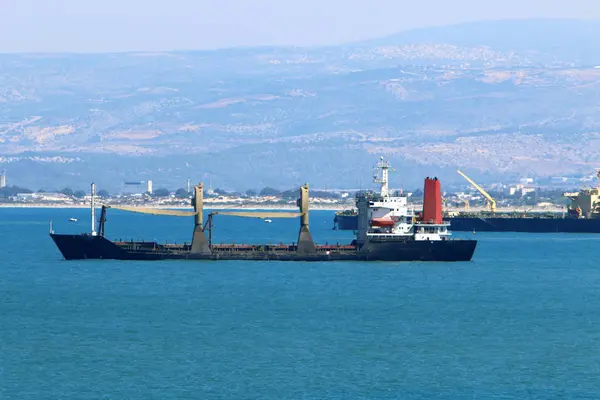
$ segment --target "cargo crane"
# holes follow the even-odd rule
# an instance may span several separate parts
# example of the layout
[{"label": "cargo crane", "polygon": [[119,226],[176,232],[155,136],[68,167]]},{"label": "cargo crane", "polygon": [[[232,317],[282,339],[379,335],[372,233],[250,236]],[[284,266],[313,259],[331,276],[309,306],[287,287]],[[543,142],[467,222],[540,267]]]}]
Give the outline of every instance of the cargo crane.
[{"label": "cargo crane", "polygon": [[491,212],[494,213],[496,212],[496,201],[482,188],[471,179],[462,172],[459,170],[456,171],[464,178],[476,189],[486,198]]}]

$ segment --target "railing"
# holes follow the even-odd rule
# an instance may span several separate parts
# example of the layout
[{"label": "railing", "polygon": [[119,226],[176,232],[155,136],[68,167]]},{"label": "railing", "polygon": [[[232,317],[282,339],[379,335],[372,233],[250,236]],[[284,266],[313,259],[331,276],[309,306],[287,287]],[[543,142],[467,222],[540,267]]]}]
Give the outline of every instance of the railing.
[{"label": "railing", "polygon": [[[215,253],[292,253],[296,252],[298,248],[296,244],[270,244],[264,245],[256,244],[212,244],[211,251]],[[159,244],[155,242],[132,242],[115,241],[114,243],[124,250],[132,251],[153,252],[157,253],[164,252],[187,252],[191,251],[191,244]],[[316,245],[315,247],[317,252],[340,252],[345,253],[357,250],[354,244],[341,245],[338,243],[334,244]]]},{"label": "railing", "polygon": [[417,221],[416,220],[415,225],[434,226],[450,226],[450,222],[448,221],[443,221],[440,223],[436,223],[432,220],[428,220],[430,221]]},{"label": "railing", "polygon": [[[358,191],[355,195],[355,199],[360,199],[364,198],[371,201],[383,201],[384,197],[379,193],[372,191],[362,190],[364,191]],[[392,191],[394,192],[390,192],[390,197],[408,197],[408,196],[400,191]]]},{"label": "railing", "polygon": [[390,234],[383,234],[367,233],[367,237],[371,239],[390,241],[400,241],[404,242],[408,240],[407,239],[412,237],[414,235],[411,233],[406,235]]}]

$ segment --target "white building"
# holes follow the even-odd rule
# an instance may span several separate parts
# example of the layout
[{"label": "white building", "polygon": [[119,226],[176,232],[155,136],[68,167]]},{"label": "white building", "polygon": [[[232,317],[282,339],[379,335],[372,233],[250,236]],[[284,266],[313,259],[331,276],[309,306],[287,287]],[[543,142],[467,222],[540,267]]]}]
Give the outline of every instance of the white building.
[{"label": "white building", "polygon": [[514,195],[518,193],[522,196],[524,196],[529,193],[532,193],[536,191],[536,189],[532,187],[526,187],[522,185],[517,185],[509,188],[509,195]]},{"label": "white building", "polygon": [[62,193],[45,193],[40,192],[36,193],[18,193],[14,198],[14,200],[19,201],[41,202],[64,203],[72,203],[73,199],[69,196]]}]

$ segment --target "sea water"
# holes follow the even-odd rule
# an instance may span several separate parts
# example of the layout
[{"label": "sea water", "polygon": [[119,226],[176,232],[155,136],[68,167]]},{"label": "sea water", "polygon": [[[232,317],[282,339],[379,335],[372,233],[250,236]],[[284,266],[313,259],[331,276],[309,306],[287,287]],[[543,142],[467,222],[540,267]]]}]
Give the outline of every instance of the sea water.
[{"label": "sea water", "polygon": [[[437,263],[334,262],[328,263],[231,261],[223,262],[191,261],[127,262],[102,260],[64,261],[48,235],[50,219],[56,232],[85,232],[91,229],[87,209],[0,209],[0,399],[543,399],[600,398],[600,269],[597,259],[600,235],[558,234],[458,233],[454,235],[479,239],[472,263]],[[193,228],[191,218],[141,215],[108,210],[107,237],[114,239],[143,239],[173,242],[189,242]],[[216,216],[214,232],[215,243],[276,243],[297,240],[298,220],[275,219],[269,224],[260,220]],[[311,213],[311,232],[318,243],[350,242],[353,232],[332,230],[333,212],[315,211]]]}]

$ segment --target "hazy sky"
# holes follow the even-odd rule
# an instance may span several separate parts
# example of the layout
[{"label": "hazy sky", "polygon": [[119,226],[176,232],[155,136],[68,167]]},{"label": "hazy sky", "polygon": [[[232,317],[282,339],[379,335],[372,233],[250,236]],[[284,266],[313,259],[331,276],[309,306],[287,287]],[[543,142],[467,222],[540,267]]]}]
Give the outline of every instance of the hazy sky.
[{"label": "hazy sky", "polygon": [[600,0],[340,0],[0,0],[0,52],[47,51],[73,51],[82,52],[141,50],[202,49],[244,45],[283,44],[303,45],[332,44],[386,35],[413,28],[485,19],[540,17],[556,17],[600,19]]}]

